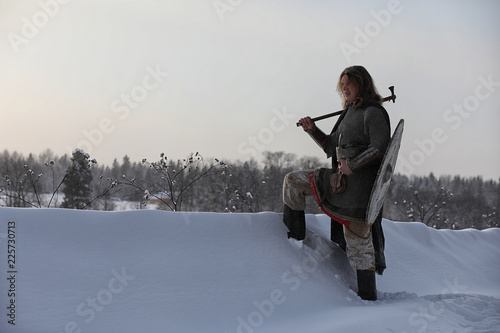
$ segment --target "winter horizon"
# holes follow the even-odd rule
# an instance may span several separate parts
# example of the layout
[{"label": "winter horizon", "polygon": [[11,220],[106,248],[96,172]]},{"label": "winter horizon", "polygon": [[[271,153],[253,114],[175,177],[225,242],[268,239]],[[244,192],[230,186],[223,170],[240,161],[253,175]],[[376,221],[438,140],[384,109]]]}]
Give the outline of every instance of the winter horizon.
[{"label": "winter horizon", "polygon": [[[341,109],[341,100],[334,88],[339,74],[345,67],[357,64],[365,66],[373,77],[381,96],[389,96],[388,86],[395,86],[396,102],[383,104],[391,118],[392,132],[400,118],[406,120],[397,172],[408,175],[456,175],[496,180],[500,178],[498,149],[500,110],[499,22],[496,18],[500,5],[497,1],[361,1],[353,4],[316,1],[305,3],[297,1],[282,2],[210,0],[190,2],[121,1],[79,2],[63,0],[43,0],[27,3],[9,0],[0,3],[1,69],[4,75],[0,78],[3,140],[2,151],[39,154],[49,148],[57,155],[69,155],[76,147],[86,151],[101,164],[109,165],[127,155],[131,161],[154,160],[163,152],[173,159],[181,159],[193,152],[200,152],[206,159],[212,157],[234,161],[261,160],[263,151],[281,151],[301,157],[314,156],[327,163],[323,151],[294,123],[303,116],[319,116]],[[334,118],[316,123],[323,131],[329,132],[335,122]],[[474,152],[472,159],[462,156]]]}]

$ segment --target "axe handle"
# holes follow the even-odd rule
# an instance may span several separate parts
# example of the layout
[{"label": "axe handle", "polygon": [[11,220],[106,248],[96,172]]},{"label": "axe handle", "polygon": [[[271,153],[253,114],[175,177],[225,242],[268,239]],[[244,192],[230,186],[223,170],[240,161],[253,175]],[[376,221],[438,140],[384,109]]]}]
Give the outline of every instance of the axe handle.
[{"label": "axe handle", "polygon": [[[317,117],[311,119],[313,122],[324,119],[332,117],[339,115],[343,112],[343,110],[339,110],[341,111],[338,111],[321,116]],[[298,122],[296,123],[297,127],[300,127],[302,125]]]},{"label": "axe handle", "polygon": [[[341,111],[338,111],[321,116],[314,118],[311,119],[313,122],[324,119],[339,115],[343,112],[343,110],[339,110]],[[389,87],[389,88],[391,91],[391,96],[388,96],[384,98],[382,98],[381,102],[384,103],[384,102],[392,100],[394,104],[396,97],[396,95],[394,95],[394,86]],[[301,125],[298,121],[295,126],[300,127]]]},{"label": "axe handle", "polygon": [[382,99],[381,102],[384,103],[384,102],[392,100],[394,104],[395,100],[396,95],[395,97],[395,95],[392,96],[388,96]]}]

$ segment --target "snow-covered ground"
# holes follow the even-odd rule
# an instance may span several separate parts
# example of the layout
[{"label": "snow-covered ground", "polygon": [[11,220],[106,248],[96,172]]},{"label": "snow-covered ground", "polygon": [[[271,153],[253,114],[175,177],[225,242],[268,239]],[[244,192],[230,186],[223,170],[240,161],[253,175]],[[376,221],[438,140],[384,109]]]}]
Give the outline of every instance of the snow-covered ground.
[{"label": "snow-covered ground", "polygon": [[[500,332],[500,229],[451,231],[431,229],[420,223],[401,223],[384,220],[388,268],[382,277],[377,276],[379,300],[375,302],[363,301],[342,281],[337,267],[318,264],[302,249],[286,238],[286,229],[277,213],[246,214],[180,213],[147,210],[119,212],[103,212],[54,209],[28,209],[0,208],[0,309],[0,333],[78,332],[105,333],[149,332],[400,332]],[[309,228],[329,235],[329,220],[323,215],[307,215]]]}]

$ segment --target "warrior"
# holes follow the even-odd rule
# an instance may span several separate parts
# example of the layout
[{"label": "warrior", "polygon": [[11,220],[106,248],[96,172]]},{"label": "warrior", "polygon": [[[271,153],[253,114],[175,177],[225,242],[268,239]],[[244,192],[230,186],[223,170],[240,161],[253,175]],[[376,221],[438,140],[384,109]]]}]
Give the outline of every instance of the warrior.
[{"label": "warrior", "polygon": [[370,196],[382,159],[390,141],[390,123],[388,114],[381,104],[382,100],[368,71],[363,66],[353,66],[345,69],[340,75],[336,89],[343,99],[344,109],[329,136],[320,130],[310,117],[301,118],[299,122],[302,127],[332,160],[332,168],[320,168],[313,170],[302,170],[289,173],[284,178],[283,193],[284,209],[283,220],[289,231],[288,236],[300,240],[305,239],[305,216],[306,196],[313,196],[319,206],[331,219],[331,239],[342,247],[346,253],[352,266],[357,272],[358,295],[365,300],[377,300],[375,272],[381,275],[386,266],[383,252],[384,246],[384,238],[381,223],[381,213],[372,226],[368,226],[365,222]]}]

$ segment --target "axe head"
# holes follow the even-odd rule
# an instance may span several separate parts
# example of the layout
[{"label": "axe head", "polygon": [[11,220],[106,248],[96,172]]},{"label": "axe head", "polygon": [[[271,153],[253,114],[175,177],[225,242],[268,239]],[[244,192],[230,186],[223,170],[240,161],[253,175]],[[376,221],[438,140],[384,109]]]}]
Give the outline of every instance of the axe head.
[{"label": "axe head", "polygon": [[391,86],[388,88],[391,92],[391,98],[393,102],[394,103],[395,103],[396,95],[394,93],[394,86]]}]

